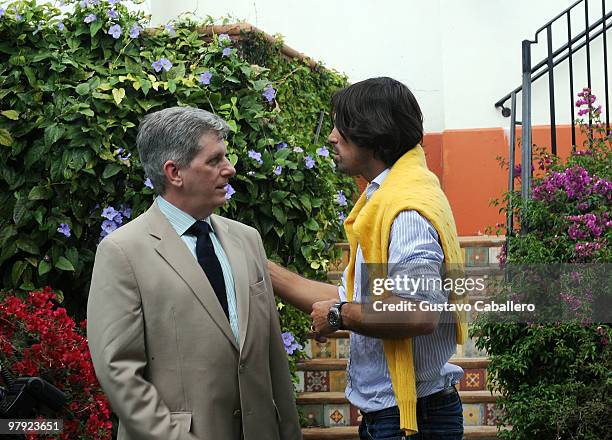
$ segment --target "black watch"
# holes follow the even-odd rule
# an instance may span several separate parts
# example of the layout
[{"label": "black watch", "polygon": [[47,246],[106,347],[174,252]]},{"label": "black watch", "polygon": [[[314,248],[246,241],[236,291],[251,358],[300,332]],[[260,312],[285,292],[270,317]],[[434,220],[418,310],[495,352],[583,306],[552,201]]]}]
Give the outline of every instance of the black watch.
[{"label": "black watch", "polygon": [[327,317],[327,320],[330,327],[335,330],[339,330],[343,329],[341,311],[342,306],[348,302],[343,301],[333,305],[329,310]]}]

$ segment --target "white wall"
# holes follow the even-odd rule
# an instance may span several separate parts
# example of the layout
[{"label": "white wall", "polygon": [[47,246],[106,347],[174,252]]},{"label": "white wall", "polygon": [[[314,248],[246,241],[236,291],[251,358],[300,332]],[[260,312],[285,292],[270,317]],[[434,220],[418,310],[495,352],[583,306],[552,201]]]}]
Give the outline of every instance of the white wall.
[{"label": "white wall", "polygon": [[[426,131],[433,132],[446,129],[506,127],[509,121],[492,104],[521,83],[521,40],[533,38],[536,30],[574,2],[574,0],[336,0],[172,0],[146,0],[142,7],[151,14],[153,24],[164,23],[184,12],[192,12],[201,17],[208,15],[218,17],[229,15],[251,23],[270,34],[282,33],[288,45],[336,70],[346,73],[352,82],[375,76],[391,76],[405,83],[412,89],[420,103],[424,114]],[[534,123],[548,124],[547,76],[534,83]],[[569,94],[565,70],[556,77],[558,93],[563,102],[557,123],[569,122]],[[602,41],[600,37],[593,50],[594,92],[603,95]],[[533,49],[533,62],[537,62],[545,55],[546,39],[544,33],[539,36],[540,44]],[[571,15],[575,29],[584,22],[582,8]],[[601,11],[601,2],[591,2],[591,22]],[[573,81],[577,92],[587,83],[584,73]],[[554,37],[566,36],[564,24],[553,28]],[[612,32],[609,32],[608,53],[612,60]],[[575,58],[575,64],[585,57],[583,53]],[[563,42],[556,41],[553,50]]]}]

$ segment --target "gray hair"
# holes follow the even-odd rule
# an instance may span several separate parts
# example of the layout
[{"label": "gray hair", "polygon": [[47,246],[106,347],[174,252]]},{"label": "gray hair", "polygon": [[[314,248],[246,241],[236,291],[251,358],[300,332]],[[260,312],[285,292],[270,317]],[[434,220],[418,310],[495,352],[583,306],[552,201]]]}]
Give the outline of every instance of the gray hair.
[{"label": "gray hair", "polygon": [[151,181],[157,194],[164,195],[166,188],[166,180],[163,168],[164,163],[171,159],[180,169],[188,166],[200,150],[199,140],[204,135],[210,132],[217,133],[220,139],[224,139],[231,128],[226,121],[218,116],[207,111],[191,107],[171,107],[146,115],[141,122],[138,131],[136,142],[141,161],[146,175]]}]

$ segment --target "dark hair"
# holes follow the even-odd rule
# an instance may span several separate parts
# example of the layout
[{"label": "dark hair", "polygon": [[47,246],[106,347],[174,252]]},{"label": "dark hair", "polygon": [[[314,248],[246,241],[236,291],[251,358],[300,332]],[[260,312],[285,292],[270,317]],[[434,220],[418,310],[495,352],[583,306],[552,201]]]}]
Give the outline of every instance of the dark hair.
[{"label": "dark hair", "polygon": [[354,84],[335,93],[332,98],[332,112],[335,126],[344,138],[354,143],[359,147],[373,150],[375,157],[383,161],[387,166],[391,166],[405,153],[413,148],[422,141],[423,133],[423,119],[421,111],[416,99],[407,86],[391,78],[385,77],[364,80]]}]

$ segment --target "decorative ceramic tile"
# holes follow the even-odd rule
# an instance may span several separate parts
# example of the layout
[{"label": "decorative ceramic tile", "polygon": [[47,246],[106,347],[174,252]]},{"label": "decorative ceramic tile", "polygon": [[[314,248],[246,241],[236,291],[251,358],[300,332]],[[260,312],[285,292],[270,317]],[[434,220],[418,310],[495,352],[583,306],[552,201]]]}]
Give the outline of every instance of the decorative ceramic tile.
[{"label": "decorative ceramic tile", "polygon": [[485,369],[467,369],[460,383],[460,388],[465,391],[486,390]]},{"label": "decorative ceramic tile", "polygon": [[475,426],[482,425],[484,420],[484,404],[463,404],[463,410],[464,426]]},{"label": "decorative ceramic tile", "polygon": [[325,426],[331,427],[338,426],[348,426],[350,422],[350,405],[346,404],[325,404],[324,407],[325,422]]},{"label": "decorative ceramic tile", "polygon": [[312,341],[311,339],[307,339],[304,346],[304,354],[307,358],[311,359],[312,357]]},{"label": "decorative ceramic tile", "polygon": [[304,380],[305,386],[305,392],[329,392],[329,379],[327,371],[306,371]]},{"label": "decorative ceramic tile", "polygon": [[492,265],[497,265],[499,262],[498,256],[499,257],[501,251],[501,247],[490,247],[489,250],[489,264]]},{"label": "decorative ceramic tile", "polygon": [[326,342],[319,342],[315,340],[312,340],[312,359],[326,359],[335,358],[336,348],[335,338],[328,338]]},{"label": "decorative ceramic tile", "polygon": [[340,370],[336,371],[329,371],[329,390],[332,392],[344,392],[346,388],[347,381],[346,370]]},{"label": "decorative ceramic tile", "polygon": [[484,410],[485,414],[485,418],[484,425],[495,426],[500,416],[500,410],[495,403],[486,403]]},{"label": "decorative ceramic tile", "polygon": [[297,371],[296,373],[298,380],[296,384],[295,385],[295,391],[299,393],[300,392],[304,392],[305,387],[305,383],[304,379],[305,379],[304,375],[305,371]]},{"label": "decorative ceramic tile", "polygon": [[350,425],[353,426],[357,426],[361,423],[362,417],[362,415],[358,408],[352,405],[350,405]]},{"label": "decorative ceramic tile", "polygon": [[350,348],[350,339],[348,338],[336,338],[336,357],[340,359],[347,359],[349,358]]},{"label": "decorative ceramic tile", "polygon": [[466,250],[466,258],[465,260],[466,266],[487,266],[489,263],[489,251],[487,247],[467,247]]},{"label": "decorative ceramic tile", "polygon": [[302,405],[298,407],[306,420],[306,425],[310,427],[315,426],[324,426],[324,409],[323,405]]}]

